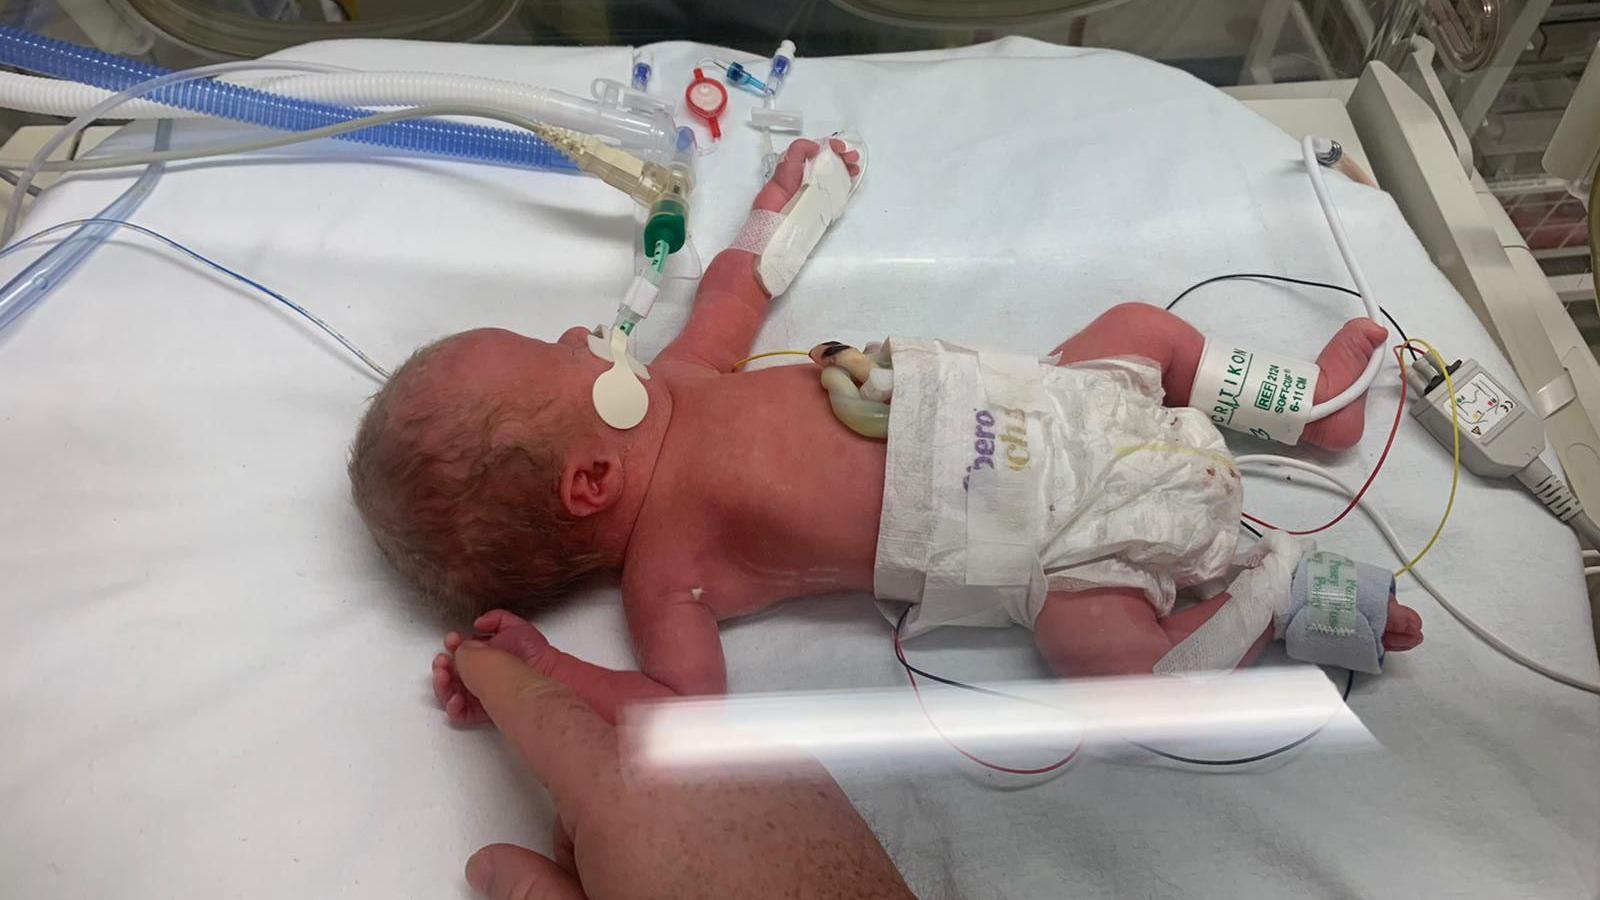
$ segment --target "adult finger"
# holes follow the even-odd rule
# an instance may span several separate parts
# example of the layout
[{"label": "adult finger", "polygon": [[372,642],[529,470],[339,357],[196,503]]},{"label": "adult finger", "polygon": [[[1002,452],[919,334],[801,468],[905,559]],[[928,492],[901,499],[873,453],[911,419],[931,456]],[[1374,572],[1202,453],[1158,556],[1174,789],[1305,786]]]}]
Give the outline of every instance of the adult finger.
[{"label": "adult finger", "polygon": [[482,848],[469,859],[465,868],[466,880],[477,893],[492,900],[585,900],[585,896],[577,879],[544,856],[523,848],[507,844],[494,844]]},{"label": "adult finger", "polygon": [[619,757],[615,731],[590,706],[561,684],[538,673],[515,656],[475,642],[467,642],[456,652],[456,667],[465,686],[476,697],[498,729],[511,741],[533,773],[550,791],[552,797],[569,822],[575,822],[590,801],[606,802],[617,795],[619,784]]}]

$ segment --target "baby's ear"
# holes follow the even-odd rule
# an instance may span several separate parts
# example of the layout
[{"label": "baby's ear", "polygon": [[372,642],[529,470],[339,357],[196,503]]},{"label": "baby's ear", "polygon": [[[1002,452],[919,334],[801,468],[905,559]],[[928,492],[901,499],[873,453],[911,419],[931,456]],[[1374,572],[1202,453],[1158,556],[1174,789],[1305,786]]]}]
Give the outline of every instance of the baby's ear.
[{"label": "baby's ear", "polygon": [[613,450],[570,454],[564,464],[560,486],[560,501],[568,514],[580,518],[591,516],[608,510],[622,498],[624,479],[619,456]]}]

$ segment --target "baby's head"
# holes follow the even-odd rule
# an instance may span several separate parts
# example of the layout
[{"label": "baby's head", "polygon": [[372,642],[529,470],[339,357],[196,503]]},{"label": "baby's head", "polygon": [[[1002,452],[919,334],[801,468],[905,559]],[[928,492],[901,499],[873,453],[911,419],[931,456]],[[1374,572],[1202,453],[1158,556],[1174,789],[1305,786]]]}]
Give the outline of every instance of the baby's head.
[{"label": "baby's head", "polygon": [[472,616],[497,606],[526,608],[557,596],[589,572],[620,564],[620,553],[615,512],[623,497],[622,452],[625,435],[608,429],[595,414],[589,397],[595,377],[609,365],[588,353],[584,329],[573,328],[552,344],[500,330],[482,329],[451,336],[417,351],[375,395],[359,427],[348,466],[355,505],[389,561],[453,616]]}]

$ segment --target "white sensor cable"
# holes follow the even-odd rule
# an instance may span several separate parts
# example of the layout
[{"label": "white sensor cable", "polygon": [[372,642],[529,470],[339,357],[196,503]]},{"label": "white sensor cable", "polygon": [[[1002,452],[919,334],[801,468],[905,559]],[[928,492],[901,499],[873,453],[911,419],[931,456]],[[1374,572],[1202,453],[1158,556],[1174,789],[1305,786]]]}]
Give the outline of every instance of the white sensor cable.
[{"label": "white sensor cable", "polygon": [[[1549,679],[1592,694],[1600,695],[1600,682],[1590,681],[1555,670],[1517,650],[1474,620],[1448,600],[1416,567],[1408,572],[1444,609],[1470,632],[1505,657]],[[1357,491],[1338,476],[1316,464],[1292,458],[1268,454],[1252,454],[1237,457],[1235,462],[1241,469],[1251,466],[1273,466],[1291,468],[1317,475],[1353,498]],[[1392,528],[1376,509],[1364,498],[1357,504],[1373,522],[1401,561],[1412,557],[1403,547]]]},{"label": "white sensor cable", "polygon": [[[1375,295],[1362,270],[1350,245],[1347,232],[1327,188],[1322,165],[1318,158],[1317,138],[1308,135],[1302,142],[1302,156],[1317,199],[1339,251],[1360,295],[1368,318],[1378,321],[1380,314]],[[1342,410],[1365,393],[1377,377],[1387,354],[1381,345],[1374,352],[1360,376],[1342,392],[1322,402],[1314,404],[1309,411],[1309,421],[1317,421]]]}]

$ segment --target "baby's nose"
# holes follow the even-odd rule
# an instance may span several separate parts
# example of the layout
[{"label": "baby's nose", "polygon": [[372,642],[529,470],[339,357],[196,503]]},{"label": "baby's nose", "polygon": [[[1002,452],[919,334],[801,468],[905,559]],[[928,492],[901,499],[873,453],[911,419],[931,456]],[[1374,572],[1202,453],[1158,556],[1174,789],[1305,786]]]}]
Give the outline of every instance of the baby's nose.
[{"label": "baby's nose", "polygon": [[591,333],[590,329],[585,328],[581,326],[575,326],[566,330],[561,336],[558,341],[560,343],[573,345],[581,347],[586,345],[587,336]]}]

